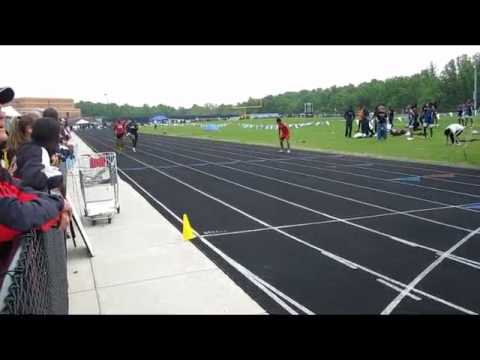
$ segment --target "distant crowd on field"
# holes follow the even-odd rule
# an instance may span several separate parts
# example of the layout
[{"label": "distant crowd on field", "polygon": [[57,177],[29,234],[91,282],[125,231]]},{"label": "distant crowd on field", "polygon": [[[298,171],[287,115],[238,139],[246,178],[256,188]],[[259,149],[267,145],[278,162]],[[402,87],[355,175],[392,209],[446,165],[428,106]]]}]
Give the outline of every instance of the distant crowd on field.
[{"label": "distant crowd on field", "polygon": [[[420,133],[424,138],[433,137],[433,128],[438,126],[439,115],[437,102],[427,102],[420,108],[415,104],[406,106],[403,110],[403,114],[407,121],[403,126],[395,125],[395,110],[391,107],[387,108],[384,104],[377,105],[372,113],[364,106],[360,107],[355,114],[352,107],[345,111],[344,118],[346,122],[345,137],[351,138],[353,125],[355,118],[357,121],[357,132],[352,136],[355,138],[367,138],[376,136],[378,140],[386,140],[389,133],[393,136],[406,135],[408,140],[413,140],[415,134]],[[474,123],[474,107],[473,100],[468,100],[457,106],[457,122],[449,125],[443,132],[447,139],[454,143],[459,144],[458,137],[469,123],[472,128]]]}]

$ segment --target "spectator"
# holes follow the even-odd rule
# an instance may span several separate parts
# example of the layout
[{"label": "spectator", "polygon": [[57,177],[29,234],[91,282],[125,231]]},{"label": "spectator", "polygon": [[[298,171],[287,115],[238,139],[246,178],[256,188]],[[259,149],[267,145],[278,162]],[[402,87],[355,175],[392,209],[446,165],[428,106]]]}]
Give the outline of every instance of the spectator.
[{"label": "spectator", "polygon": [[433,120],[435,125],[438,126],[438,106],[437,102],[432,102],[431,105],[432,103],[433,116]]},{"label": "spectator", "polygon": [[385,141],[387,138],[387,115],[385,107],[382,103],[376,107],[374,114],[374,118],[376,119],[377,127],[377,139],[380,140],[384,139]]},{"label": "spectator", "polygon": [[423,128],[424,136],[426,140],[427,136],[427,129],[431,130],[430,131],[430,137],[433,138],[433,126],[432,128],[433,122],[433,107],[431,103],[426,103],[428,104],[425,104],[422,110]]},{"label": "spectator", "polygon": [[48,108],[43,111],[42,117],[46,117],[55,119],[55,120],[59,121],[59,115],[57,110],[53,108]]},{"label": "spectator", "polygon": [[346,124],[345,137],[347,137],[351,138],[352,136],[352,129],[353,121],[355,117],[355,114],[352,107],[351,107],[345,112],[344,117],[346,121]]},{"label": "spectator", "polygon": [[463,116],[464,110],[464,106],[463,104],[459,104],[457,107],[457,120],[459,124],[464,125],[465,125],[464,122]]},{"label": "spectator", "polygon": [[394,109],[391,107],[389,107],[388,116],[388,121],[391,127],[392,128],[393,128],[394,116]]},{"label": "spectator", "polygon": [[1,106],[8,103],[13,100],[14,96],[14,92],[12,88],[8,87],[1,87],[0,90],[0,167],[7,168],[9,167],[7,152],[7,148],[8,132],[6,128],[6,114],[2,111]]},{"label": "spectator", "polygon": [[22,145],[31,141],[31,135],[35,121],[38,119],[38,115],[34,113],[29,113],[18,118],[13,121],[13,129],[8,139],[7,148],[7,158],[9,165],[9,171],[12,175],[16,169],[16,155],[18,150]]},{"label": "spectator", "polygon": [[409,130],[407,134],[408,134],[408,138],[409,140],[413,139],[413,135],[415,130],[417,130],[419,126],[418,119],[417,104],[414,104],[409,107],[408,112],[408,119],[409,121],[408,126]]},{"label": "spectator", "polygon": [[360,114],[361,114],[361,119],[360,124],[362,132],[366,137],[370,137],[373,135],[373,131],[370,127],[370,114],[367,108],[368,107],[363,107]]},{"label": "spectator", "polygon": [[63,182],[63,175],[57,168],[51,165],[51,159],[58,147],[59,141],[60,126],[57,120],[50,118],[41,118],[35,122],[31,136],[32,141],[21,146],[17,153],[17,169],[14,175],[22,180],[22,185],[31,187],[36,190],[46,192],[55,188],[62,188]]},{"label": "spectator", "polygon": [[465,102],[463,115],[464,117],[464,125],[467,126],[468,126],[468,121],[469,119],[471,123],[471,127],[473,127],[473,105],[471,101],[469,100]]},{"label": "spectator", "polygon": [[0,110],[0,167],[4,168],[8,168],[9,166],[8,158],[7,153],[7,147],[8,133],[5,127],[5,121],[6,117],[5,113]]}]

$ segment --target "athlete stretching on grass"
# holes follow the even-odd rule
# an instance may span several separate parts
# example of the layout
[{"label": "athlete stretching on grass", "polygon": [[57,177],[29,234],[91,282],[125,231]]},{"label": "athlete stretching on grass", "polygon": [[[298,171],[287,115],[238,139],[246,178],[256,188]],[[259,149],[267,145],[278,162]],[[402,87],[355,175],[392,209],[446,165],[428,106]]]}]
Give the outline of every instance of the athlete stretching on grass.
[{"label": "athlete stretching on grass", "polygon": [[286,141],[287,147],[287,153],[290,153],[290,143],[289,145],[290,132],[288,126],[288,124],[282,122],[281,118],[277,118],[277,123],[279,132],[280,146],[281,147],[280,152],[284,152],[284,147],[283,142]]},{"label": "athlete stretching on grass", "polygon": [[463,133],[465,127],[459,124],[451,124],[445,129],[444,134],[446,137],[447,145],[448,143],[449,138],[450,139],[452,144],[461,145],[458,139],[459,135]]}]

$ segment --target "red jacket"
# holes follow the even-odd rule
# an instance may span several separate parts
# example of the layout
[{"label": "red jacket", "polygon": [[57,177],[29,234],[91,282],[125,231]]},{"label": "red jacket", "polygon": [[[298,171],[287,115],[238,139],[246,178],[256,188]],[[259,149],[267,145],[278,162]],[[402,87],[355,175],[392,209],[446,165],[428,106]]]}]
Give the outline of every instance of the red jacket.
[{"label": "red jacket", "polygon": [[287,124],[283,123],[281,123],[278,125],[279,133],[280,138],[288,138],[290,133],[289,129]]},{"label": "red jacket", "polygon": [[61,216],[61,212],[64,206],[64,202],[62,198],[44,193],[29,191],[20,187],[10,177],[5,175],[6,169],[0,169],[0,244],[10,241],[22,233],[32,230],[48,231],[52,227],[59,223]]}]

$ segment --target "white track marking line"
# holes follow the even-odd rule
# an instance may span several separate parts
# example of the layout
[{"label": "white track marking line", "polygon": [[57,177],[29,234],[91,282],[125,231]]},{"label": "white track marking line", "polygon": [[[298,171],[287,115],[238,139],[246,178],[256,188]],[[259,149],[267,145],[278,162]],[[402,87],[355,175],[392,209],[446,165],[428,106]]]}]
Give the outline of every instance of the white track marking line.
[{"label": "white track marking line", "polygon": [[[239,172],[245,173],[254,176],[259,177],[297,187],[311,191],[321,193],[328,196],[334,197],[372,207],[386,211],[395,212],[398,210],[388,208],[378,205],[347,197],[333,193],[293,183],[279,179],[241,169],[239,169],[224,165],[220,165],[212,163],[214,165]],[[406,213],[401,215],[409,216],[413,218],[443,226],[448,227],[467,232],[473,230],[459,226],[449,224],[431,219],[418,216],[413,214]],[[278,170],[278,168],[260,164],[251,164],[254,166],[269,168],[274,170]],[[305,176],[309,176],[308,174],[304,173],[290,171],[283,169],[282,171],[296,173]],[[186,155],[180,155],[195,160],[201,160],[198,158]],[[149,152],[141,151],[152,156],[165,159]],[[162,151],[178,155],[178,153],[162,149]],[[152,146],[146,145],[146,147],[156,149]],[[210,176],[214,176],[213,174],[205,173]],[[224,178],[220,178],[223,180],[228,180]],[[384,235],[391,236],[388,233]],[[326,213],[322,213],[323,216]]]},{"label": "white track marking line", "polygon": [[[442,192],[451,193],[471,197],[479,199],[480,195],[475,195],[468,193],[459,192],[451,190],[444,189],[421,185],[404,182],[397,182],[396,180],[382,179],[378,179],[377,177],[361,174],[352,173],[329,168],[328,169],[322,168],[323,170],[345,174],[372,179],[379,181],[379,180],[386,181],[393,181],[400,184],[405,185],[418,187]],[[302,160],[300,161],[315,162],[321,162],[316,160]],[[291,164],[297,166],[301,166],[298,164]],[[322,162],[326,164],[330,164],[331,163]],[[313,167],[315,168],[319,170],[319,168]]]},{"label": "white track marking line", "polygon": [[[374,188],[367,186],[357,184],[329,178],[307,173],[303,173],[297,172],[293,170],[288,170],[283,168],[271,167],[272,169],[276,169],[282,171],[295,173],[304,174],[308,176],[321,179],[326,181],[339,183],[354,187],[366,189],[377,192],[384,193],[392,195],[429,203],[441,205],[451,205],[446,203],[426,199],[404,194],[393,192],[386,190]],[[289,164],[287,165],[302,167],[317,170],[323,170],[312,166],[298,164]],[[457,207],[463,210],[478,213],[478,211],[462,208],[460,207],[464,205],[454,205],[452,206]],[[407,184],[402,182],[401,184]],[[349,172],[345,174],[350,174]]]},{"label": "white track marking line", "polygon": [[[425,245],[403,239],[393,235],[386,233],[351,222],[305,206],[276,196],[238,183],[210,173],[195,169],[187,165],[181,165],[184,167],[200,173],[243,188],[286,203],[326,217],[333,220],[362,229],[404,244],[413,247],[417,247],[437,254],[442,253],[442,251]],[[416,215],[404,214],[408,216],[412,216],[421,220],[429,221],[438,225],[443,225],[456,228],[463,231],[469,232],[472,230],[451,225],[446,224],[432,220],[431,221],[426,218],[418,217]],[[464,259],[457,257],[449,257],[451,260],[459,262],[465,265],[477,268],[479,265],[474,265],[470,259]],[[174,163],[179,164],[172,160],[167,159],[147,151],[139,150],[139,152],[144,153],[150,156]],[[251,173],[246,171],[233,168],[226,166],[221,166],[223,167],[237,171]],[[287,183],[302,188],[311,189],[307,187],[286,182]],[[199,159],[185,155],[181,156],[195,160],[201,160]],[[274,178],[266,177],[267,179],[283,182],[283,180],[278,180]],[[265,176],[254,173],[250,174],[260,177],[265,177]],[[272,230],[279,231],[279,229],[271,226]],[[395,210],[383,208],[385,210],[395,212]],[[322,190],[312,189],[313,191],[323,192]],[[162,150],[174,154],[178,154],[166,150]],[[333,196],[343,197],[339,195],[335,195]],[[264,165],[256,165],[260,167]],[[152,147],[147,145],[147,147],[152,148]],[[380,206],[372,205],[378,207]]]},{"label": "white track marking line", "polygon": [[[429,168],[425,168],[415,167],[402,165],[398,164],[400,165],[395,165],[395,167],[402,168],[418,170],[429,171],[436,172],[441,174],[446,173],[452,173],[459,176],[464,176],[471,177],[480,178],[480,175],[476,175],[461,173],[455,172],[456,169],[452,168],[449,170],[455,170],[453,171],[448,171],[435,169]],[[385,163],[379,163],[378,165],[384,166],[388,166],[393,167],[393,165]]]},{"label": "white track marking line", "polygon": [[[382,279],[377,279],[377,281],[395,290],[400,293],[401,293],[403,289],[392,284]],[[405,295],[408,296],[413,299],[417,301],[419,301],[422,299],[417,296],[409,293],[409,294]]]},{"label": "white track marking line", "polygon": [[325,166],[334,167],[357,167],[368,166],[372,166],[375,164],[369,163],[362,163],[358,164],[342,164],[336,165],[338,164],[327,165]]},{"label": "white track marking line", "polygon": [[[265,155],[271,155],[271,153],[263,152],[264,151],[249,150],[245,149],[245,144],[239,144],[228,142],[206,140],[204,139],[188,138],[190,140],[203,145],[203,146],[208,147],[207,143],[216,143],[215,150],[218,151],[224,151],[217,148],[221,146],[224,149],[229,148],[230,150],[235,149],[241,150],[244,152],[255,153]],[[323,159],[326,160],[335,157],[346,157],[348,161],[357,161],[348,157],[355,157],[354,153],[349,155],[342,154],[322,153],[316,157],[319,160]],[[393,159],[390,161],[399,162],[399,164],[395,164],[395,167],[399,167],[427,171],[431,171],[445,174],[446,170],[441,170],[429,168],[424,168],[400,165],[401,161]],[[184,138],[177,138],[153,135],[149,133],[149,137],[154,141],[154,138],[166,140],[171,140],[176,143],[181,142],[188,145]],[[377,161],[370,160],[373,165],[388,166],[393,167],[393,165],[387,163],[381,159],[373,159]],[[460,173],[450,170],[455,170],[455,168],[449,168],[448,173],[453,173],[460,176],[467,176],[480,178],[480,175],[475,175]],[[308,152],[308,150],[299,150],[303,152]],[[365,156],[360,156],[361,159],[365,159]],[[345,165],[338,165],[341,166],[351,166],[347,164]],[[258,148],[255,144],[251,146]],[[263,148],[270,148],[266,146]],[[430,165],[429,163],[424,165]]]},{"label": "white track marking line", "polygon": [[[356,184],[333,179],[320,177],[310,174],[308,175],[320,178],[327,181],[340,183],[360,188],[368,189],[374,191],[386,193],[397,196],[414,199],[418,201],[422,201],[427,202],[444,205],[451,205],[449,204],[443,203],[426,199],[398,193],[388,191],[369,187]],[[324,170],[334,172],[368,178],[379,180],[378,178],[366,175],[358,174],[327,168],[322,168]],[[404,182],[393,182],[395,183],[405,185],[419,186],[419,187],[441,191],[444,189],[438,189],[415,184],[412,184]],[[296,163],[290,163],[286,165],[308,168],[318,170],[323,170],[313,166],[304,165]],[[312,159],[302,159],[296,158],[297,160],[306,161],[310,161],[312,162],[317,161],[321,162],[320,160]],[[462,210],[478,213],[475,209],[467,209],[463,208]],[[472,196],[476,198],[480,198],[480,195],[476,196],[468,193],[468,196]],[[237,155],[236,153],[221,150],[219,151],[226,152]],[[280,168],[274,168],[280,170],[287,171],[286,169]],[[161,142],[156,142],[157,145],[161,144]],[[329,165],[332,163],[322,162]],[[189,150],[183,150],[185,151],[194,152]],[[186,145],[179,145],[184,147],[188,145]],[[273,160],[271,161],[277,162],[277,160]],[[386,178],[385,181],[389,181]]]},{"label": "white track marking line", "polygon": [[[403,283],[373,270],[369,268],[334,254],[326,250],[311,244],[281,230],[277,229],[276,231],[295,241],[320,252],[321,254],[338,262],[352,269],[359,269],[376,277],[389,281],[394,284],[402,286],[408,286]],[[233,206],[185,182],[173,176],[154,168],[148,164],[129,155],[123,154],[125,156],[146,166],[150,167],[155,171],[211,199],[247,217],[265,226],[271,226],[271,225]],[[418,289],[412,288],[413,291],[431,299],[463,312],[470,314],[475,314],[474,312],[461,306],[452,303],[448,301]],[[111,143],[116,144],[112,140],[105,140]],[[113,145],[108,147],[114,149]],[[173,163],[175,162],[171,160],[167,160]],[[197,170],[192,168],[192,170],[197,171]]]},{"label": "white track marking line", "polygon": [[[469,186],[473,186],[480,187],[480,184],[476,184],[472,183],[458,181],[454,180],[450,180],[439,177],[435,177],[435,175],[429,174],[430,175],[425,175],[411,174],[388,170],[376,168],[375,165],[373,167],[363,170],[371,170],[376,171],[393,174],[404,175],[407,177],[419,177],[427,180],[431,180],[444,182],[460,184]],[[448,172],[444,174],[448,175]]]},{"label": "white track marking line", "polygon": [[[357,224],[341,219],[337,217],[333,217],[327,214],[304,206],[296,203],[293,203],[270,194],[265,193],[255,189],[253,189],[221,177],[192,168],[195,171],[233,184],[253,191],[258,192],[270,197],[307,210],[330,218],[333,220],[357,227],[367,231],[372,232],[409,246],[421,248],[435,253],[436,254],[442,254],[441,250],[433,248],[413,242],[382,232]],[[458,257],[451,257],[450,259],[461,263],[468,266],[477,268],[480,264],[472,260]],[[146,154],[158,158],[175,163],[174,161],[164,158],[152,153],[141,151]],[[196,160],[200,159],[184,155],[183,155],[182,156]],[[469,232],[472,230],[470,229],[457,228]],[[277,230],[278,228],[271,226],[271,230]],[[251,173],[257,176],[262,176],[255,173]],[[230,168],[234,170],[243,171],[234,168]],[[183,166],[188,168],[187,164]],[[420,219],[428,219],[417,217]],[[444,223],[434,222],[440,224]],[[455,225],[449,225],[453,227]],[[230,167],[224,166],[226,168]]]},{"label": "white track marking line", "polygon": [[[234,260],[212,244],[200,234],[198,234],[194,229],[194,232],[199,239],[201,241],[230,265],[250,281],[264,292],[281,307],[289,313],[293,315],[298,315],[298,312],[294,310],[282,300],[278,298],[277,294],[281,296],[288,301],[292,301],[293,305],[305,310],[306,313],[311,314],[315,314],[304,306],[295,301],[280,291]],[[174,218],[182,224],[183,220],[151,194],[127,174],[120,169],[119,170],[120,172],[156,203],[166,211]]]},{"label": "white track marking line", "polygon": [[[274,226],[271,228],[261,228],[223,232],[208,233],[204,232],[203,236],[208,238],[212,237],[216,237],[226,235],[234,235],[253,232],[263,231],[275,229],[275,228],[284,229],[300,227],[313,225],[317,225],[333,223],[337,223],[337,220],[326,220],[322,221],[319,221],[303,223]],[[352,221],[357,220],[372,219],[396,215],[400,215],[408,213],[413,213],[431,211],[448,209],[453,208],[457,208],[457,205],[453,205],[449,206],[445,206],[413,210],[392,212],[381,214],[362,216],[343,218],[343,220],[347,220]]]},{"label": "white track marking line", "polygon": [[[392,165],[386,162],[382,159],[374,159],[373,165],[387,166],[391,167],[400,168],[412,169],[416,170],[429,171],[441,173],[454,173],[454,175],[471,177],[480,178],[480,175],[476,175],[456,172],[454,167],[450,167],[446,166],[449,170],[440,170],[432,168],[426,167],[427,168],[400,165],[403,160],[391,159],[391,161],[398,162],[399,164]],[[198,143],[205,144],[209,142],[220,143],[221,146],[230,147],[230,149],[239,149],[244,150],[245,145],[250,145],[248,144],[237,144],[235,143],[192,138],[189,139],[194,140]],[[357,161],[352,159],[348,159],[348,157],[358,157],[364,159],[367,157],[363,156],[357,156],[353,154],[342,154],[326,153],[322,153],[316,158],[320,159],[322,158],[327,159],[335,157],[347,157],[347,160],[352,161]],[[171,137],[157,136],[158,135],[149,134],[150,137],[154,137],[171,140],[175,140]],[[250,152],[267,155],[268,153],[260,151],[248,151]],[[308,150],[299,150],[303,152],[308,152]],[[183,138],[177,138],[180,140],[186,140]],[[433,164],[424,164],[428,166]],[[184,143],[186,142],[182,141]]]},{"label": "white track marking line", "polygon": [[405,289],[382,311],[381,315],[388,315],[398,306],[405,296],[411,292],[413,288],[419,284],[423,279],[437,267],[442,263],[442,261],[455,251],[457,249],[480,231],[480,227],[474,231],[469,234],[459,241],[445,252],[437,259],[421,272],[415,279],[411,281]]},{"label": "white track marking line", "polygon": [[[256,176],[283,183],[311,191],[321,193],[325,195],[343,199],[349,201],[376,208],[383,210],[392,212],[396,212],[397,210],[374,204],[351,198],[333,193],[328,192],[314,188],[297,184],[263,175],[248,171],[238,169],[227,166],[221,166],[230,169],[235,170]],[[425,221],[448,227],[455,228],[455,229],[469,232],[472,230],[463,227],[445,223],[438,221],[418,216],[413,214],[408,213],[404,213],[400,215],[404,215]],[[255,166],[259,166],[263,167],[263,165],[254,164]]]},{"label": "white track marking line", "polygon": [[[447,175],[452,174],[452,175],[456,174],[452,172],[450,173],[444,173],[436,175],[429,174],[425,175],[413,174],[379,168],[376,166],[381,166],[381,165],[369,163],[364,164],[356,164],[338,165],[334,164],[325,166],[338,167],[358,167],[362,168],[363,166],[367,166],[370,168],[362,170],[365,170],[383,172],[383,173],[392,174],[402,175],[408,177],[418,177],[423,178],[429,180],[441,181],[451,183],[455,183],[464,185],[480,187],[480,184],[477,184],[452,180],[445,179],[440,177],[439,175]],[[429,171],[427,168],[425,171]]]}]

